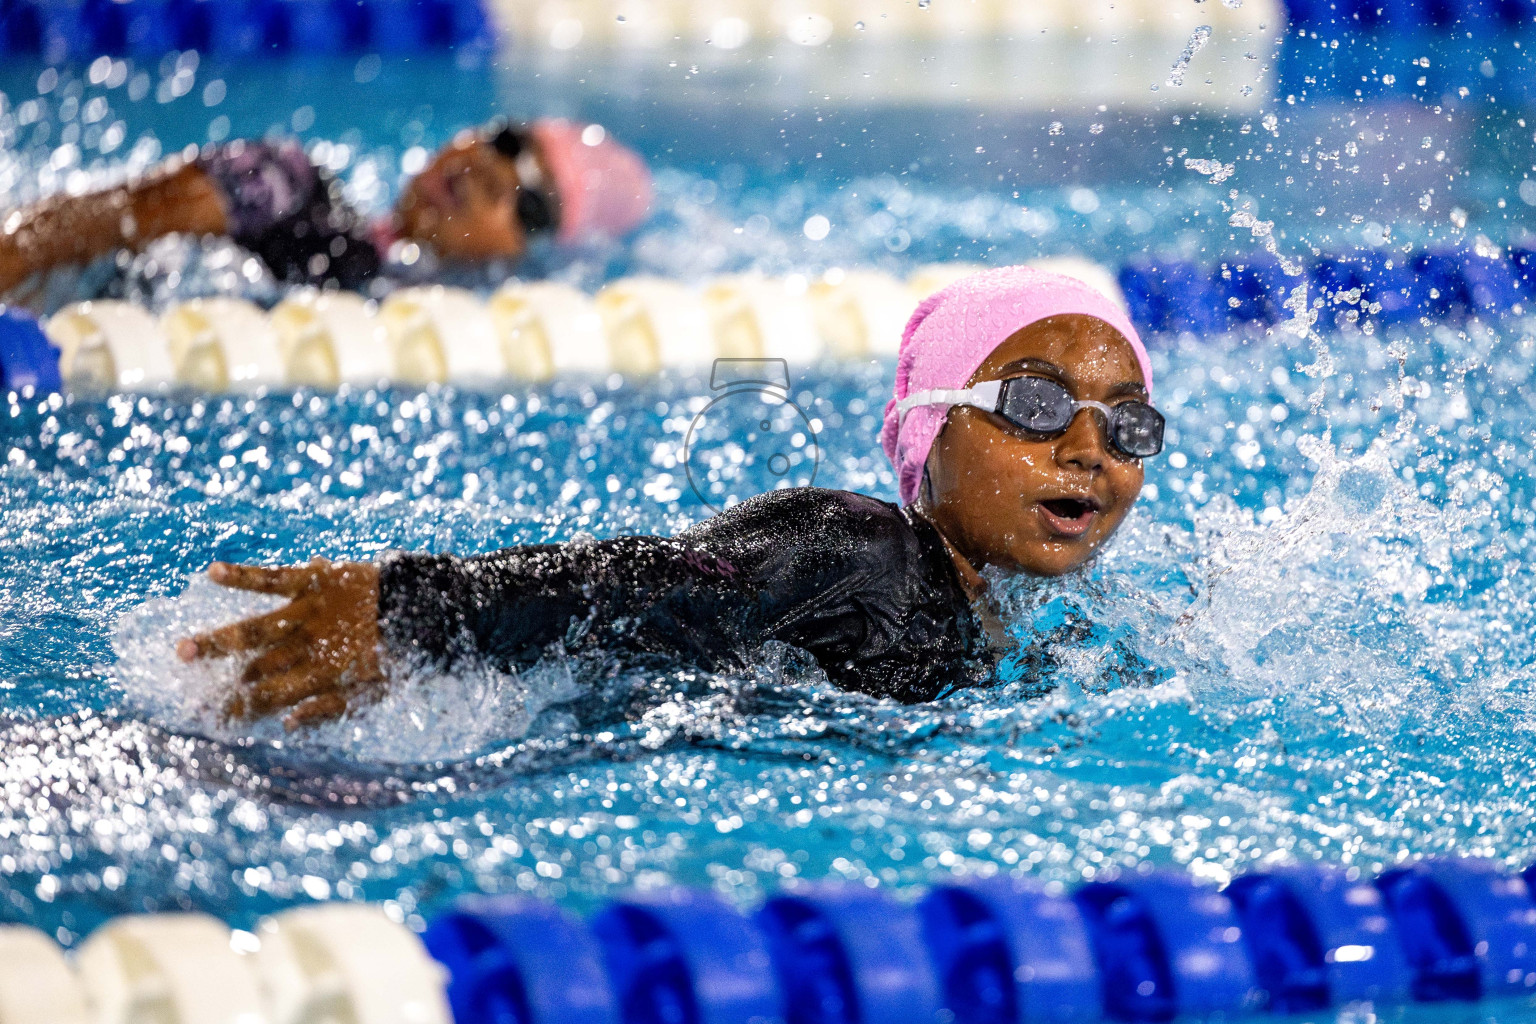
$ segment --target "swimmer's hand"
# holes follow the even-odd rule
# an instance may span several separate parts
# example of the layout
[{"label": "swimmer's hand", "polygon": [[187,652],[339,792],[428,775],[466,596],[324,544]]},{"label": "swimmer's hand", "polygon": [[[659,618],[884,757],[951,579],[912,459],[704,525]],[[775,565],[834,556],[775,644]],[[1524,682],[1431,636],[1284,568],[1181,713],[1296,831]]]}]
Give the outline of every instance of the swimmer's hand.
[{"label": "swimmer's hand", "polygon": [[290,708],[284,720],[287,729],[345,713],[350,699],[384,678],[380,666],[380,631],[378,621],[379,573],[376,566],[365,563],[334,563],[318,558],[305,567],[268,568],[216,562],[207,571],[212,580],[227,587],[288,597],[290,602],[278,610],[179,641],[176,652],[183,661],[242,654],[256,654],[241,675],[242,691],[229,701],[225,711],[233,718],[248,718]]}]

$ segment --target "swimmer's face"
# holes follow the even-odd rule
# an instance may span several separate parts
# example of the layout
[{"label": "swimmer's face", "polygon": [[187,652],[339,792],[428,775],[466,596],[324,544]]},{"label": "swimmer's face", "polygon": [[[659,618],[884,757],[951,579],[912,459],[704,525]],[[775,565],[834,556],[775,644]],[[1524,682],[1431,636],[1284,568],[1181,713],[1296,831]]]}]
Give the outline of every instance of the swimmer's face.
[{"label": "swimmer's face", "polygon": [[465,132],[440,151],[422,172],[408,183],[395,208],[402,235],[431,245],[440,255],[452,260],[481,261],[521,258],[527,248],[527,235],[517,215],[518,176],[516,161],[505,156],[477,134]]},{"label": "swimmer's face", "polygon": [[[926,513],[973,566],[993,565],[1050,577],[1066,573],[1090,560],[1124,520],[1142,489],[1144,473],[1141,461],[1122,454],[1109,443],[1103,417],[1092,408],[1079,411],[1061,436],[1029,435],[1001,417],[970,406],[953,407],[928,459],[924,504]],[[1143,377],[1131,345],[1119,332],[1096,318],[1066,314],[1040,322],[1016,332],[996,349],[971,379],[970,385],[1030,374],[1059,381],[1076,398],[1111,405],[1133,399],[1148,400]]]}]

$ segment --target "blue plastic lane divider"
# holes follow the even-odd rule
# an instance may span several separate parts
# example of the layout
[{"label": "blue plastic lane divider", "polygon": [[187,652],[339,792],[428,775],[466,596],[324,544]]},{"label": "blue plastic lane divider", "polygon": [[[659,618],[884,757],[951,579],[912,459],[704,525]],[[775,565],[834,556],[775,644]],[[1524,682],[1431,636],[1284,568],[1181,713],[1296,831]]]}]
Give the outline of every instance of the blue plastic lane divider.
[{"label": "blue plastic lane divider", "polygon": [[1505,873],[1492,861],[1470,859],[1430,860],[1383,874],[1376,883],[1386,897],[1411,962],[1419,973],[1414,996],[1424,1001],[1520,995],[1536,991],[1536,905],[1523,878]]},{"label": "blue plastic lane divider", "polygon": [[1413,995],[1416,1000],[1428,1002],[1453,1000],[1474,1001],[1483,995],[1482,975],[1470,931],[1455,903],[1435,879],[1413,866],[1387,873],[1376,880],[1377,887],[1383,892],[1401,938],[1407,959],[1414,974]]},{"label": "blue plastic lane divider", "polygon": [[1138,264],[1139,277],[1132,276],[1134,286],[1152,287],[1143,301],[1154,309],[1160,330],[1208,332],[1224,329],[1230,321],[1229,308],[1220,294],[1212,274],[1208,269],[1190,260],[1166,256]]},{"label": "blue plastic lane divider", "polygon": [[1104,983],[1105,1010],[1111,1017],[1128,1022],[1167,1021],[1178,1015],[1236,1014],[1255,1007],[1261,997],[1242,937],[1242,930],[1231,901],[1224,895],[1176,874],[1153,874],[1085,884],[1074,896],[1084,914]]},{"label": "blue plastic lane divider", "polygon": [[1410,1000],[1412,977],[1382,896],[1372,884],[1335,867],[1307,866],[1282,868],[1235,878],[1226,891],[1236,906],[1259,981],[1267,994],[1271,1012],[1299,1013],[1363,1000],[1380,1005],[1399,1005]]},{"label": "blue plastic lane divider", "polygon": [[[220,57],[250,56],[262,52],[268,41],[267,30],[270,19],[270,0],[165,0],[164,17],[170,37],[169,48],[184,50],[190,49]],[[153,50],[140,51],[140,56],[153,56]]]},{"label": "blue plastic lane divider", "polygon": [[1420,316],[1419,279],[1413,269],[1411,258],[1404,253],[1365,253],[1359,259],[1357,272],[1363,288],[1363,299],[1380,307],[1371,317],[1387,324],[1399,324],[1408,322]]},{"label": "blue plastic lane divider", "polygon": [[1228,326],[1230,319],[1229,307],[1210,271],[1192,261],[1170,256],[1153,258],[1139,257],[1128,262],[1120,271],[1119,282],[1134,321],[1150,331],[1201,332],[1218,331]]},{"label": "blue plastic lane divider", "polygon": [[1362,287],[1359,258],[1352,254],[1323,255],[1311,267],[1311,279],[1321,296],[1333,302],[1342,301],[1340,295]]},{"label": "blue plastic lane divider", "polygon": [[31,388],[38,393],[62,392],[63,386],[59,365],[60,353],[49,341],[35,318],[25,311],[0,305],[0,392],[21,390]]},{"label": "blue plastic lane divider", "polygon": [[1102,988],[1081,910],[1063,891],[1053,891],[1034,881],[996,878],[963,885],[941,885],[932,890],[919,905],[926,943],[943,992],[943,1005],[955,1015],[955,1024],[1065,1024],[1100,1020],[1103,1015]]},{"label": "blue plastic lane divider", "polygon": [[1512,256],[1484,256],[1474,252],[1465,253],[1462,263],[1462,276],[1465,283],[1465,296],[1471,310],[1475,312],[1490,312],[1510,309],[1527,296]]},{"label": "blue plastic lane divider", "polygon": [[479,0],[371,0],[371,28],[370,45],[381,53],[398,54],[460,46],[488,39],[491,32],[485,11]]},{"label": "blue plastic lane divider", "polygon": [[20,54],[38,54],[42,52],[45,39],[45,26],[39,10],[26,0],[0,0],[0,52]]},{"label": "blue plastic lane divider", "polygon": [[1429,286],[1420,297],[1425,314],[1433,318],[1441,318],[1468,307],[1466,282],[1463,276],[1464,255],[1454,250],[1436,249],[1418,254],[1414,259],[1414,268],[1421,282]]},{"label": "blue plastic lane divider", "polygon": [[1536,249],[1522,243],[1501,254],[1482,255],[1466,247],[1441,247],[1415,254],[1368,250],[1324,255],[1310,262],[1306,277],[1287,278],[1275,257],[1263,251],[1224,260],[1207,272],[1187,260],[1136,256],[1119,269],[1118,280],[1134,323],[1148,333],[1206,333],[1250,323],[1273,325],[1285,317],[1284,302],[1296,286],[1310,284],[1309,298],[1325,297],[1324,318],[1355,311],[1361,317],[1386,326],[1412,323],[1423,317],[1441,320],[1514,311],[1531,312],[1536,304]]},{"label": "blue plastic lane divider", "polygon": [[1168,956],[1159,930],[1142,900],[1125,888],[1099,883],[1083,887],[1074,896],[1084,914],[1095,956],[1101,971],[1105,1012],[1113,1019],[1138,1024],[1171,1020],[1177,1015],[1178,1005]]},{"label": "blue plastic lane divider", "polygon": [[1169,323],[1162,276],[1149,260],[1138,258],[1123,264],[1118,275],[1118,282],[1127,302],[1132,321],[1143,330],[1154,333],[1168,329]]},{"label": "blue plastic lane divider", "polygon": [[1285,316],[1284,302],[1297,283],[1287,278],[1277,258],[1267,252],[1256,252],[1244,257],[1225,261],[1216,268],[1214,284],[1220,301],[1233,322],[1275,324]]},{"label": "blue plastic lane divider", "polygon": [[422,937],[427,949],[449,972],[448,999],[456,1024],[620,1024],[614,999],[600,962],[598,949],[586,926],[551,904],[519,897],[472,897],[460,901],[453,911],[435,919]]},{"label": "blue plastic lane divider", "polygon": [[783,1007],[765,939],[753,924],[712,893],[679,888],[632,895],[610,904],[591,920],[592,931],[599,942],[624,1024],[756,1024],[783,1017]]},{"label": "blue plastic lane divider", "polygon": [[1163,266],[1165,277],[1165,298],[1167,315],[1175,328],[1199,333],[1223,330],[1229,325],[1230,317],[1229,311],[1219,295],[1212,272],[1209,268],[1193,261],[1179,260],[1165,260]]},{"label": "blue plastic lane divider", "polygon": [[360,53],[407,54],[489,43],[494,37],[494,26],[481,0],[0,0],[0,53],[46,54],[52,57],[87,59],[104,54],[154,57],[173,49],[192,49],[220,56]]},{"label": "blue plastic lane divider", "polygon": [[1471,30],[1490,28],[1501,24],[1514,25],[1530,22],[1531,13],[1525,0],[1286,0],[1291,22],[1297,26],[1312,28],[1335,26],[1346,28],[1389,26],[1401,28],[1443,28],[1455,25]]},{"label": "blue plastic lane divider", "polygon": [[755,917],[765,935],[786,998],[789,1024],[925,1024],[939,1018],[940,995],[923,942],[921,924],[916,910],[898,903],[883,891],[857,886],[809,885],[770,898]]},{"label": "blue plastic lane divider", "polygon": [[1536,247],[1516,246],[1511,249],[1510,254],[1511,264],[1520,283],[1522,301],[1528,313],[1536,310]]}]

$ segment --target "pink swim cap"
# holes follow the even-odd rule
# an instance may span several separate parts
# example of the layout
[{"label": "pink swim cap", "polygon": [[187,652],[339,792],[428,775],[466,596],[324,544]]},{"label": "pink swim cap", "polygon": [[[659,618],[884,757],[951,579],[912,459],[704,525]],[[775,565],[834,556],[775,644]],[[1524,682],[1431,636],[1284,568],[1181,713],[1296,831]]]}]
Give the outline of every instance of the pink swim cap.
[{"label": "pink swim cap", "polygon": [[578,124],[561,118],[535,120],[528,129],[551,175],[560,210],[557,238],[562,243],[576,242],[593,235],[619,238],[640,224],[647,216],[652,198],[651,176],[643,159],[632,150],[612,140],[601,126]]},{"label": "pink swim cap", "polygon": [[918,495],[928,454],[945,424],[949,405],[918,406],[900,418],[896,412],[897,401],[924,390],[965,388],[974,373],[998,346],[1019,330],[1052,316],[1077,314],[1095,317],[1119,331],[1131,344],[1150,396],[1153,377],[1147,350],[1125,313],[1114,301],[1077,279],[1020,266],[983,271],[963,278],[923,300],[909,320],[899,352],[893,398],[886,407],[881,443],[896,469],[901,503],[910,505]]}]

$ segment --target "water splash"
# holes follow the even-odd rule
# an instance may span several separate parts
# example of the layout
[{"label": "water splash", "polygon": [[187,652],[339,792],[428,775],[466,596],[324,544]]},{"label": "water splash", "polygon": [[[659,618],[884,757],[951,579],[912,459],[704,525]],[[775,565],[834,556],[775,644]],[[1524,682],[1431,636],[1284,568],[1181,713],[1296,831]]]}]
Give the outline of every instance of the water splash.
[{"label": "water splash", "polygon": [[1209,176],[1210,184],[1220,184],[1232,176],[1236,168],[1234,163],[1223,163],[1217,160],[1191,157],[1185,159],[1184,164],[1185,168],[1199,174]]},{"label": "water splash", "polygon": [[1186,73],[1193,59],[1210,41],[1212,30],[1209,25],[1201,25],[1194,30],[1181,53],[1172,66],[1166,85],[1177,87],[1183,85]]},{"label": "water splash", "polygon": [[287,735],[276,715],[250,723],[230,720],[223,711],[229,699],[243,689],[238,673],[250,659],[211,659],[188,665],[174,655],[176,640],[282,606],[282,599],[228,590],[198,574],[179,596],[144,603],[121,618],[113,639],[115,683],[124,691],[128,708],[178,732],[231,742],[249,739],[366,762],[411,763],[465,760],[491,747],[502,747],[527,735],[544,709],[572,700],[579,692],[569,664],[554,659],[517,674],[467,669],[448,675],[398,669],[373,699],[359,703],[344,718]]}]

